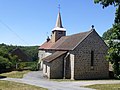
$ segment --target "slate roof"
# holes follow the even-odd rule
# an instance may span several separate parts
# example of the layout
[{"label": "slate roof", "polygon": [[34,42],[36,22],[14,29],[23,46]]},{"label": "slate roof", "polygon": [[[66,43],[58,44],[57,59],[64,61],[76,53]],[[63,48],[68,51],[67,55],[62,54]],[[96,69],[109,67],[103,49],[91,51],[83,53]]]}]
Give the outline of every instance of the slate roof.
[{"label": "slate roof", "polygon": [[54,44],[51,40],[49,41],[47,43],[47,41],[40,46],[39,49],[50,49],[53,45]]},{"label": "slate roof", "polygon": [[96,30],[92,29],[89,31],[80,33],[71,35],[69,36],[64,36],[60,38],[57,42],[53,43],[52,44],[51,39],[49,42],[45,42],[39,49],[43,49],[56,50],[67,50],[65,51],[69,50],[72,50],[80,43],[92,32]]},{"label": "slate roof", "polygon": [[72,50],[80,43],[94,30],[90,30],[90,31],[80,33],[71,35],[69,36],[60,38],[51,48],[53,49],[64,50]]},{"label": "slate roof", "polygon": [[68,52],[66,51],[57,51],[51,55],[48,56],[42,59],[43,61],[50,62],[54,60],[60,56]]}]

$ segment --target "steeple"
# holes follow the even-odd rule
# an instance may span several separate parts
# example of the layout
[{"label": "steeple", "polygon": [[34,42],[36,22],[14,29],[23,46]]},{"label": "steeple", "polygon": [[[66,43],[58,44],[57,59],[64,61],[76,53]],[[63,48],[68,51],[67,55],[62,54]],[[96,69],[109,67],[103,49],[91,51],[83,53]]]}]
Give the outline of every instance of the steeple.
[{"label": "steeple", "polygon": [[54,28],[53,31],[56,30],[63,31],[67,30],[62,26],[62,22],[60,10],[60,4],[58,8],[59,8],[59,11],[57,17],[56,23]]},{"label": "steeple", "polygon": [[62,23],[60,11],[59,10],[58,14],[55,27],[63,28]]},{"label": "steeple", "polygon": [[56,23],[55,27],[63,28],[62,23],[60,11],[60,5],[59,3],[58,8],[59,10]]},{"label": "steeple", "polygon": [[66,36],[66,29],[64,27],[63,29],[62,22],[60,11],[60,4],[59,6],[59,10],[56,22],[55,27],[54,29],[53,27],[51,38],[52,42],[56,42],[58,40],[63,36]]}]

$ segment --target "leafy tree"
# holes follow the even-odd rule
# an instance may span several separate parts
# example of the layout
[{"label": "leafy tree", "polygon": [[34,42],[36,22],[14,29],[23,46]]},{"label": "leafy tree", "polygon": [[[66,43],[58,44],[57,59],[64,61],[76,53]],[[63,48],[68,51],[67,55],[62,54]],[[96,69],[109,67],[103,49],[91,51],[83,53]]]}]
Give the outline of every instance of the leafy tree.
[{"label": "leafy tree", "polygon": [[12,56],[10,54],[10,61],[12,64],[12,68],[17,69],[18,67],[19,60],[17,56],[16,55]]},{"label": "leafy tree", "polygon": [[8,59],[1,56],[0,57],[0,72],[2,72],[11,68],[12,64]]},{"label": "leafy tree", "polygon": [[109,40],[110,39],[110,35],[113,33],[113,29],[112,28],[110,29],[105,32],[104,32],[102,36],[103,40]]},{"label": "leafy tree", "polygon": [[103,33],[102,38],[105,40],[113,39],[117,39],[120,40],[120,24],[114,24],[116,25],[112,25],[114,26],[108,30],[107,31]]},{"label": "leafy tree", "polygon": [[98,3],[102,5],[104,9],[106,7],[107,7],[111,5],[114,5],[116,8],[115,19],[115,23],[111,29],[105,33],[103,34],[103,38],[105,38],[109,40],[108,44],[109,42],[109,48],[107,58],[111,63],[113,63],[114,72],[115,76],[116,76],[120,75],[119,63],[120,61],[120,0],[94,0],[94,3]]},{"label": "leafy tree", "polygon": [[[3,44],[0,44],[0,54],[1,56],[4,56],[2,55],[1,54],[6,54],[5,53],[8,54],[9,53],[18,47],[19,48],[23,51],[29,56],[31,57],[33,61],[37,61],[38,59],[38,46],[16,46]],[[6,56],[7,56],[7,55],[6,55]]]},{"label": "leafy tree", "polygon": [[107,59],[108,60],[113,64],[114,74],[115,76],[119,76],[120,74],[120,64],[119,66],[120,58],[120,24],[116,24],[112,26],[114,27],[109,30],[112,30],[112,32],[109,36],[109,40],[108,45],[109,43],[109,48],[108,52]]},{"label": "leafy tree", "polygon": [[114,5],[116,8],[115,19],[115,23],[120,23],[120,0],[94,0],[94,3],[100,3],[103,7],[104,8],[109,6],[110,5]]},{"label": "leafy tree", "polygon": [[[17,48],[19,48],[23,51],[30,57],[33,59],[31,60],[37,62],[38,56],[37,57],[38,51],[38,46],[17,46],[2,44],[0,44],[0,72],[3,71],[3,72],[7,70],[8,69],[12,69],[10,70],[17,69],[23,69],[25,65],[24,66],[24,62],[23,65],[21,61],[20,63],[20,59],[15,55],[14,56],[10,54],[10,52]],[[28,66],[33,68],[35,67],[32,66]],[[33,63],[35,62],[31,62],[31,64]]]}]

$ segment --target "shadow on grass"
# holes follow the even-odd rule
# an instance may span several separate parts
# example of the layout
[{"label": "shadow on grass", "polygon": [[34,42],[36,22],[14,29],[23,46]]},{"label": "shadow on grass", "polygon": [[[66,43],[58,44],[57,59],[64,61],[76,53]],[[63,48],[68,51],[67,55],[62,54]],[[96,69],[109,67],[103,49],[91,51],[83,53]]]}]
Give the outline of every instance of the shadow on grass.
[{"label": "shadow on grass", "polygon": [[7,76],[0,76],[0,79],[7,78]]}]

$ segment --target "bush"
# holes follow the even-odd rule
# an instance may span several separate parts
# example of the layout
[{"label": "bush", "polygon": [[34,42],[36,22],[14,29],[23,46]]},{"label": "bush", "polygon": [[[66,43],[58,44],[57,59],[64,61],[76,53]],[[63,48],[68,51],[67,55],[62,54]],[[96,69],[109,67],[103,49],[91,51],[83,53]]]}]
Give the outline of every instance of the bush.
[{"label": "bush", "polygon": [[37,63],[33,63],[35,64],[32,64],[30,70],[33,71],[37,71],[38,70],[37,65]]},{"label": "bush", "polygon": [[18,65],[18,70],[29,70],[36,71],[37,69],[37,62],[19,62]]},{"label": "bush", "polygon": [[21,71],[24,70],[25,64],[26,63],[18,63],[18,65],[17,70]]},{"label": "bush", "polygon": [[7,71],[7,70],[11,69],[12,65],[12,64],[8,59],[1,56],[0,57],[0,73],[3,72]]}]

